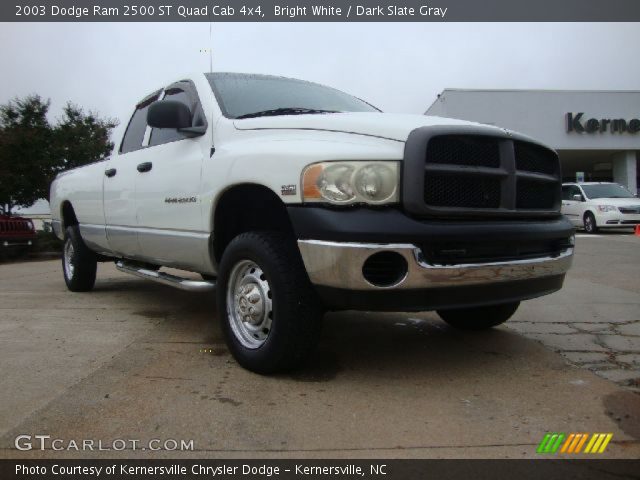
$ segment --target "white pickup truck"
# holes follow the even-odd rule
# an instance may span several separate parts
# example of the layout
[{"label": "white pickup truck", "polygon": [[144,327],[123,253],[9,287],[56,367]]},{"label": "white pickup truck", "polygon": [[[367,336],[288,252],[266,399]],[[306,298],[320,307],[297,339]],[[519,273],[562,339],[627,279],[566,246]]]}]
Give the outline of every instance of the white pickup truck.
[{"label": "white pickup truck", "polygon": [[[560,290],[573,256],[573,226],[560,212],[562,178],[556,152],[529,138],[500,128],[438,117],[386,114],[364,101],[334,89],[309,82],[274,76],[227,73],[198,74],[152,92],[138,103],[112,157],[60,174],[51,186],[51,207],[55,232],[65,242],[62,262],[65,281],[71,291],[89,291],[95,284],[97,261],[114,260],[121,271],[189,290],[216,290],[218,315],[230,350],[240,364],[255,372],[268,373],[295,367],[314,349],[325,310],[437,311],[446,322],[460,329],[484,329],[503,323],[516,311],[520,301]],[[202,279],[166,273],[163,266],[201,274]]]}]

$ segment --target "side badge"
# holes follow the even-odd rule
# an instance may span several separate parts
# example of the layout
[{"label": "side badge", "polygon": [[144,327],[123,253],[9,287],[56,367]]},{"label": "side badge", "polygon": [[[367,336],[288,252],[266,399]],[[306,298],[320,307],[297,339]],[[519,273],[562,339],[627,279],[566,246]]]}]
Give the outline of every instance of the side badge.
[{"label": "side badge", "polygon": [[294,184],[290,184],[288,185],[282,185],[281,188],[281,195],[284,196],[296,195],[297,191],[297,186]]}]

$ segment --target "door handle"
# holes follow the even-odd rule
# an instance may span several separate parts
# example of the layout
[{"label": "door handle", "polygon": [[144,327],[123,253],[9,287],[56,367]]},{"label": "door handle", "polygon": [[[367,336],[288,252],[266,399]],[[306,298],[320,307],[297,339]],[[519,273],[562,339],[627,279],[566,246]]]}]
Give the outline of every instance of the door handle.
[{"label": "door handle", "polygon": [[152,168],[152,162],[144,162],[139,164],[138,163],[137,168],[138,172],[142,172],[141,173],[150,171]]},{"label": "door handle", "polygon": [[116,175],[117,171],[115,168],[112,168],[105,170],[105,172],[104,172],[107,177],[112,177]]}]

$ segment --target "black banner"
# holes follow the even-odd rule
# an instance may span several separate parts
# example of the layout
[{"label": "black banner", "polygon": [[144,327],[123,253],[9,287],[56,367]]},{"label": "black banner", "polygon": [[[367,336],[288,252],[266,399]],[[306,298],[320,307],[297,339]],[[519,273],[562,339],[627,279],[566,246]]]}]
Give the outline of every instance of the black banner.
[{"label": "black banner", "polygon": [[636,0],[397,0],[366,1],[336,0],[294,0],[283,2],[274,0],[161,0],[16,0],[0,2],[0,21],[9,22],[232,22],[474,22],[640,22],[640,2]]},{"label": "black banner", "polygon": [[226,460],[48,460],[0,460],[0,476],[3,480],[24,479],[88,480],[93,479],[117,480],[124,479],[148,480],[159,479],[275,479],[282,480],[332,478],[344,480],[371,479],[397,480],[404,479],[453,479],[457,480],[512,479],[524,480],[531,479],[582,479],[619,480],[640,478],[640,460],[452,460]]}]

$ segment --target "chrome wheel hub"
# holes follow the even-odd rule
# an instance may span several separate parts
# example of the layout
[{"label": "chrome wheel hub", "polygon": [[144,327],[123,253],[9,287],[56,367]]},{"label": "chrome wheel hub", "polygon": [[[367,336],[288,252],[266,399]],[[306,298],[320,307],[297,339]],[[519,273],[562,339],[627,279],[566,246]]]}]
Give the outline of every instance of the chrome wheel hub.
[{"label": "chrome wheel hub", "polygon": [[64,263],[64,268],[66,276],[70,279],[73,278],[75,268],[74,261],[74,248],[72,242],[68,239],[65,244],[63,253]]},{"label": "chrome wheel hub", "polygon": [[270,332],[273,314],[272,309],[271,288],[262,269],[254,261],[242,260],[235,265],[231,272],[227,289],[227,313],[233,333],[243,346],[254,349],[260,347],[266,340]]}]

